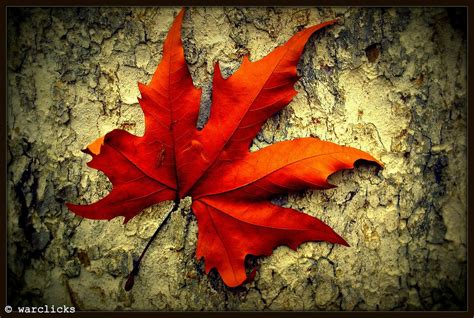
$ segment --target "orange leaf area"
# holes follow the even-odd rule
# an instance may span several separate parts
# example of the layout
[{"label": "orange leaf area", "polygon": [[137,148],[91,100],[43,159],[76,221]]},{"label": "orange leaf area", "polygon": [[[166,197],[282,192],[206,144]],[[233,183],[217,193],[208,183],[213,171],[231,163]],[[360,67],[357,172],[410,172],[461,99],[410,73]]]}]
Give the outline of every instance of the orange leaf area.
[{"label": "orange leaf area", "polygon": [[298,211],[273,204],[269,200],[276,195],[307,189],[325,189],[333,187],[326,179],[338,170],[353,168],[354,162],[361,159],[381,165],[374,157],[360,150],[312,138],[303,138],[277,143],[255,152],[249,152],[249,147],[266,120],[286,106],[297,93],[293,86],[298,79],[296,67],[308,39],[317,31],[336,22],[332,20],[303,30],[295,34],[289,41],[258,61],[252,63],[246,56],[237,71],[224,79],[217,63],[214,70],[211,113],[208,122],[201,131],[196,128],[202,90],[195,87],[185,60],[181,37],[181,27],[184,15],[183,9],[173,23],[164,44],[162,60],[148,85],[138,84],[141,95],[139,102],[145,116],[145,134],[140,137],[119,129],[113,130],[90,145],[85,151],[93,157],[88,166],[102,171],[111,181],[113,189],[106,197],[89,205],[68,204],[69,209],[78,215],[92,219],[111,219],[122,215],[126,222],[147,207],[166,200],[174,200],[188,196],[193,197],[192,210],[197,218],[198,226],[197,259],[204,258],[206,273],[215,267],[226,285],[232,287],[238,286],[248,281],[244,261],[247,255],[270,255],[275,247],[284,244],[295,250],[301,243],[308,241],[324,241],[348,246],[347,242],[320,220]]}]

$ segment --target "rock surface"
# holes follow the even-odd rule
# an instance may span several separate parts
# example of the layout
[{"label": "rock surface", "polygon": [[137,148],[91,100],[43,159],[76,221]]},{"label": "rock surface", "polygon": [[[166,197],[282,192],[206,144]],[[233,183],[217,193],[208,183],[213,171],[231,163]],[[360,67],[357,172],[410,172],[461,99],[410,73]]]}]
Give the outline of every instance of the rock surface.
[{"label": "rock surface", "polygon": [[66,209],[64,202],[92,203],[107,194],[111,187],[105,176],[85,165],[89,158],[79,150],[106,132],[119,127],[139,135],[144,131],[143,115],[137,102],[137,81],[148,83],[160,59],[163,40],[179,8],[9,8],[8,13],[8,213],[8,302],[12,305],[68,304],[79,310],[462,310],[466,308],[466,229],[467,225],[466,188],[467,169],[466,140],[467,105],[466,88],[466,32],[463,12],[456,9],[428,8],[192,8],[187,11],[182,30],[187,62],[196,85],[205,88],[200,125],[208,118],[213,64],[219,60],[224,73],[230,74],[239,66],[242,56],[250,52],[252,61],[263,57],[302,28],[339,16],[339,24],[316,34],[308,43],[298,68],[303,78],[295,85],[299,93],[288,107],[269,120],[252,145],[252,151],[281,140],[312,136],[365,150],[386,164],[384,169],[360,163],[355,170],[336,173],[330,180],[339,187],[325,191],[309,191],[277,198],[278,203],[321,218],[349,242],[350,248],[323,243],[304,243],[295,251],[279,246],[270,257],[252,259],[259,267],[254,281],[234,290],[225,287],[216,273],[205,275],[203,263],[195,259],[197,224],[186,199],[161,232],[145,257],[133,291],[126,293],[122,287],[136,258],[172,203],[162,203],[150,208],[123,226],[121,218],[109,222],[80,219]]}]

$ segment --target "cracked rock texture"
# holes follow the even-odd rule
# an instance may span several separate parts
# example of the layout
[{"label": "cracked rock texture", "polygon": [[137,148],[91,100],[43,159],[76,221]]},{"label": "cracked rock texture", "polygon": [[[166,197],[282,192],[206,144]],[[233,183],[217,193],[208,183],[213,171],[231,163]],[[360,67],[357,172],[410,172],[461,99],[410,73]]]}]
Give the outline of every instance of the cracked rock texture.
[{"label": "cracked rock texture", "polygon": [[339,187],[324,191],[309,191],[276,198],[275,202],[314,215],[329,224],[349,242],[350,248],[323,243],[304,243],[295,251],[279,246],[270,257],[248,259],[259,267],[254,281],[236,289],[226,288],[215,271],[206,276],[202,262],[195,259],[197,223],[189,208],[191,200],[184,200],[160,233],[145,257],[131,293],[122,288],[132,264],[172,204],[164,203],[151,207],[125,225],[120,218],[109,222],[80,219],[66,209],[64,202],[91,203],[106,195],[112,186],[103,174],[84,165],[90,158],[79,150],[116,127],[140,135],[144,131],[144,118],[137,101],[137,81],[148,83],[161,57],[163,40],[179,8],[8,8],[8,13],[8,197],[8,303],[12,305],[68,304],[80,310],[462,310],[466,308],[466,115],[466,18],[463,10],[436,8],[193,8],[186,12],[182,33],[188,64],[196,85],[203,88],[201,127],[208,116],[213,64],[219,60],[224,73],[231,74],[239,65],[243,55],[250,53],[252,61],[263,57],[302,28],[339,16],[339,23],[311,37],[299,64],[298,94],[285,110],[268,120],[252,147],[252,151],[281,140],[311,136],[359,148],[372,154],[386,165],[383,169],[361,162],[356,169],[334,174],[329,180]]}]

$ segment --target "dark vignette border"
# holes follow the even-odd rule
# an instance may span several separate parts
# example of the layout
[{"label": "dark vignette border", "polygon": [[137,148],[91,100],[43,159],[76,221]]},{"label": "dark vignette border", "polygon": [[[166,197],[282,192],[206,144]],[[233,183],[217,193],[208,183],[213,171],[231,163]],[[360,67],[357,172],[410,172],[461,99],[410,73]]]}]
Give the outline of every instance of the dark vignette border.
[{"label": "dark vignette border", "polygon": [[[6,163],[7,145],[7,126],[6,122],[7,92],[6,88],[7,52],[7,11],[9,7],[92,6],[317,6],[411,6],[463,7],[467,13],[467,20],[466,29],[468,49],[468,67],[467,71],[468,94],[467,157],[467,171],[468,247],[467,311],[453,312],[225,312],[100,312],[101,317],[126,316],[152,316],[181,317],[185,316],[236,317],[244,316],[257,317],[269,316],[276,317],[290,317],[294,316],[311,317],[338,317],[342,316],[367,317],[454,317],[474,317],[474,303],[472,298],[473,272],[469,265],[473,264],[473,253],[470,242],[474,240],[474,231],[468,231],[474,227],[471,212],[471,203],[473,195],[473,190],[470,186],[473,173],[469,166],[469,158],[472,158],[473,147],[469,147],[474,131],[471,126],[473,113],[470,111],[469,102],[473,100],[473,92],[469,74],[473,73],[473,63],[469,63],[472,59],[472,44],[474,40],[473,32],[470,31],[472,12],[472,8],[469,4],[469,0],[400,0],[396,1],[382,0],[318,0],[298,0],[290,4],[282,0],[187,0],[134,0],[75,0],[6,0],[2,2],[0,21],[0,42],[3,48],[0,52],[1,63],[0,90],[1,88],[0,126],[4,127],[0,132],[1,153],[0,162],[3,169],[1,176],[0,189],[1,214],[0,221],[0,244],[1,248],[0,265],[0,318],[5,316],[14,317],[22,317],[19,313],[6,314],[4,309],[7,304],[7,288],[6,284],[7,270],[7,246],[6,193],[7,171]],[[77,317],[88,317],[95,316],[99,312],[83,311],[72,314]],[[42,314],[42,316],[71,316],[58,314]]]}]

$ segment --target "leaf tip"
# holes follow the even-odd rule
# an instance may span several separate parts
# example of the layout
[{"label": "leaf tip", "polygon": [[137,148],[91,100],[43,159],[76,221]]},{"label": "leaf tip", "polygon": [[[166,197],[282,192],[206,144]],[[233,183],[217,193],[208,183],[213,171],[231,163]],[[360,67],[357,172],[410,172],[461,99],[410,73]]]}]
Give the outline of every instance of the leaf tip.
[{"label": "leaf tip", "polygon": [[220,79],[220,80],[224,79],[222,75],[222,74],[219,61],[217,61],[214,65],[214,79]]},{"label": "leaf tip", "polygon": [[341,245],[348,247],[350,247],[349,243],[343,239],[341,237],[341,241],[337,243],[339,243]]},{"label": "leaf tip", "polygon": [[375,162],[376,163],[382,168],[386,167],[385,166],[383,162],[378,160],[374,158]]},{"label": "leaf tip", "polygon": [[312,26],[302,31],[308,31],[311,33],[315,32],[326,27],[334,24],[338,22],[340,18],[338,16],[337,18],[323,22],[319,24]]},{"label": "leaf tip", "polygon": [[126,215],[124,216],[123,225],[124,225],[126,224],[130,221],[132,217],[128,215]]},{"label": "leaf tip", "polygon": [[87,146],[87,149],[84,150],[84,152],[88,150],[93,154],[95,155],[99,155],[100,153],[101,148],[104,143],[104,137],[106,136],[102,136]]},{"label": "leaf tip", "polygon": [[175,20],[174,24],[175,23],[179,24],[179,29],[181,26],[181,25],[184,15],[185,11],[185,7],[182,7],[178,14],[177,15],[175,19]]},{"label": "leaf tip", "polygon": [[383,162],[379,160],[372,156],[373,155],[368,154],[368,156],[367,158],[363,158],[363,157],[358,160],[362,160],[375,163],[376,164],[379,166],[381,167],[379,168],[384,168],[385,166]]},{"label": "leaf tip", "polygon": [[145,86],[147,86],[143,83],[138,81],[137,84],[140,91],[141,92],[144,88],[145,90]]}]

